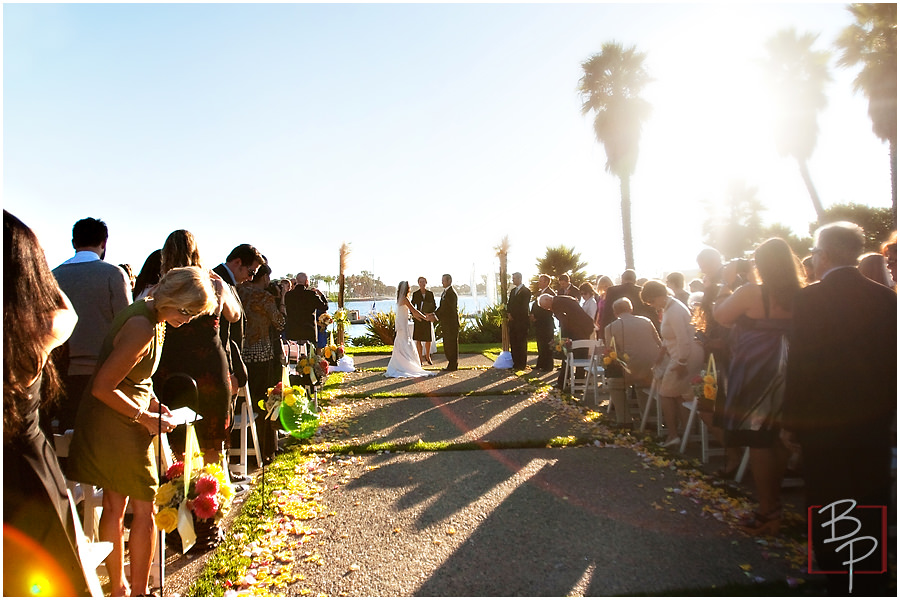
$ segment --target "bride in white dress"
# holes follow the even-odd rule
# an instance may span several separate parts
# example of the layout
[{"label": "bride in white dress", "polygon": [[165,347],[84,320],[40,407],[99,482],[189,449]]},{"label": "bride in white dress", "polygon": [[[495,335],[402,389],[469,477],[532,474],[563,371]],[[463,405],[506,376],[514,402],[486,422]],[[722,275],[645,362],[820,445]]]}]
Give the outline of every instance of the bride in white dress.
[{"label": "bride in white dress", "polygon": [[418,352],[412,337],[412,327],[409,321],[410,310],[416,320],[425,320],[425,315],[415,308],[409,300],[409,285],[407,281],[401,281],[398,288],[395,324],[396,335],[390,361],[387,368],[386,377],[397,378],[428,376],[433,374],[422,368]]}]

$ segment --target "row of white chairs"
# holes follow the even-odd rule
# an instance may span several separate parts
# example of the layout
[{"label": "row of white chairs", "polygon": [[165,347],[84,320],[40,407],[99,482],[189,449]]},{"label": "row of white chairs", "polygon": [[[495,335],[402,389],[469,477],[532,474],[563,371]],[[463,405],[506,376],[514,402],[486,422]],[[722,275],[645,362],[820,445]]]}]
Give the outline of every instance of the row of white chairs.
[{"label": "row of white chairs", "polygon": [[[588,392],[592,393],[594,406],[597,406],[599,390],[607,387],[607,380],[601,361],[605,346],[603,340],[577,340],[571,342],[571,348],[567,351],[566,366],[563,379],[563,389],[568,388],[572,397],[581,392],[583,402],[587,402]],[[724,448],[710,448],[708,427],[698,414],[700,402],[696,397],[691,401],[682,403],[689,413],[679,452],[684,453],[689,442],[699,441],[701,446],[701,459],[704,464],[709,462],[711,456],[724,454]],[[635,407],[641,415],[640,431],[644,431],[650,416],[651,408],[655,407],[655,421],[658,437],[663,435],[663,422],[659,400],[658,382],[655,377],[650,389],[637,389],[635,395],[638,401],[634,408],[630,401],[631,394],[627,392],[625,409],[630,414]],[[739,482],[743,479],[749,463],[749,448],[745,448],[741,462],[734,479]],[[589,352],[587,358],[575,358],[574,350],[585,349]],[[578,368],[584,369],[584,377],[577,379],[576,374]],[[606,408],[607,415],[615,408],[610,400]],[[642,408],[640,400],[645,394],[648,399]],[[698,426],[696,435],[694,431],[695,422]]]}]

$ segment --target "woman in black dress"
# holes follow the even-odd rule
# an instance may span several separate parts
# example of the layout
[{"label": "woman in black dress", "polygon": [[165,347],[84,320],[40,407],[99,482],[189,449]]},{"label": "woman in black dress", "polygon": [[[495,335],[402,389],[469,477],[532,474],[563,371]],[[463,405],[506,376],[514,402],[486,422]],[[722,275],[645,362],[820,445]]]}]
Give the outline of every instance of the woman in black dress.
[{"label": "woman in black dress", "polygon": [[[204,314],[177,328],[168,326],[158,369],[153,377],[154,385],[157,389],[164,389],[165,381],[172,375],[183,372],[196,380],[199,407],[190,406],[204,417],[197,422],[195,430],[207,464],[220,462],[231,426],[233,413],[231,398],[234,393],[226,356],[219,333],[220,316],[233,323],[242,317],[241,305],[224,282],[215,272],[209,271],[217,297],[217,308],[212,314]],[[202,266],[198,249],[193,235],[188,230],[176,230],[169,235],[162,250],[161,269],[162,275],[174,267]],[[189,404],[185,398],[166,398],[169,408],[178,408]]]},{"label": "woman in black dress", "polygon": [[[416,342],[421,364],[433,364],[431,358],[431,346],[435,339],[433,323],[426,321],[415,320],[413,326],[413,338]],[[433,313],[436,309],[436,304],[434,295],[431,291],[427,289],[427,280],[423,277],[419,277],[418,280],[419,289],[414,291],[412,295],[412,304],[416,309],[425,314]]]},{"label": "woman in black dress", "polygon": [[4,579],[3,590],[5,596],[53,595],[64,596],[102,594],[95,574],[85,572],[79,557],[75,515],[54,450],[39,426],[39,408],[48,405],[60,392],[60,379],[49,353],[69,337],[77,321],[74,309],[57,285],[35,234],[13,215],[4,210],[4,300],[3,323],[4,342],[3,365],[4,369],[3,464]]}]

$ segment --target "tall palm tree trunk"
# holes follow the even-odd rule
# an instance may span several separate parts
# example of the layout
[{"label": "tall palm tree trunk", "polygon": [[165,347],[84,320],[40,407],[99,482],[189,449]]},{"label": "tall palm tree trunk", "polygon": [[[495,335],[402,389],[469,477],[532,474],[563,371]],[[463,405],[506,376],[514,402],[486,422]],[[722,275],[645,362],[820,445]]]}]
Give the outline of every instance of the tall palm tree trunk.
[{"label": "tall palm tree trunk", "polygon": [[800,172],[812,201],[817,217],[818,223],[823,223],[825,214],[824,210],[817,192],[811,178],[806,161],[802,160],[798,158],[797,161]]},{"label": "tall palm tree trunk", "polygon": [[635,269],[633,250],[633,245],[631,219],[630,184],[630,176],[624,176],[620,178],[621,204],[621,211],[623,235],[623,240],[626,269]]}]

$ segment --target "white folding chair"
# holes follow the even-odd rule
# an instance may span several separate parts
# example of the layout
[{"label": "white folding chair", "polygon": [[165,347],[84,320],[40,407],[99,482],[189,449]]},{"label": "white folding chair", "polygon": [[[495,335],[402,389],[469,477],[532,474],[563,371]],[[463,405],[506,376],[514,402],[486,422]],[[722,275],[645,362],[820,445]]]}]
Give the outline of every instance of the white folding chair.
[{"label": "white folding chair", "polygon": [[[696,441],[698,436],[701,443],[701,459],[703,463],[709,463],[709,456],[722,455],[726,452],[724,448],[709,448],[709,435],[708,428],[702,418],[699,418],[697,414],[699,409],[699,399],[695,397],[691,402],[684,402],[682,405],[690,410],[679,452],[683,454],[689,441]],[[745,447],[741,462],[734,478],[737,483],[741,482],[748,466],[750,451],[749,447]],[[693,424],[695,420],[699,420],[699,434],[692,434]]]},{"label": "white folding chair", "polygon": [[[252,407],[252,402],[248,384],[238,390],[237,401],[240,406],[239,412],[235,414],[232,430],[240,430],[240,445],[238,449],[228,448],[226,457],[239,456],[239,463],[234,468],[239,474],[246,475],[249,470],[249,462],[248,455],[253,455],[256,460],[257,466],[261,466],[261,454],[255,420],[255,413]],[[248,448],[248,437],[252,437],[253,449]]]},{"label": "white folding chair", "polygon": [[[83,501],[83,518],[82,531],[88,541],[84,557],[94,564],[98,574],[108,576],[103,561],[112,549],[111,545],[107,542],[100,542],[98,528],[102,510],[103,490],[90,485],[66,480],[67,487],[73,500],[73,505]],[[164,558],[165,548],[165,531],[159,530],[156,549],[153,557],[150,574],[150,583],[152,587],[162,588],[164,576],[165,562]],[[54,446],[57,457],[64,458],[68,457],[71,441],[74,434],[74,430],[68,430],[63,434],[54,434]],[[130,576],[130,563],[126,562],[124,568],[126,576]],[[129,533],[126,529],[126,540]]]},{"label": "white folding chair", "polygon": [[644,430],[647,424],[651,407],[655,405],[655,416],[657,436],[662,436],[662,431],[663,421],[661,411],[661,405],[659,401],[659,381],[655,375],[648,395],[647,403],[644,409],[640,427],[640,431]]},{"label": "white folding chair", "polygon": [[[602,349],[603,345],[602,340],[573,340],[570,348],[567,353],[567,367],[564,383],[567,382],[572,396],[575,396],[579,392],[584,392],[586,397],[587,383],[590,378],[588,374],[592,371],[595,364],[598,349]],[[588,349],[588,358],[575,358],[574,351],[580,349]],[[581,368],[586,370],[586,376],[580,379],[576,378],[576,368]],[[596,402],[596,387],[593,394]]]}]

